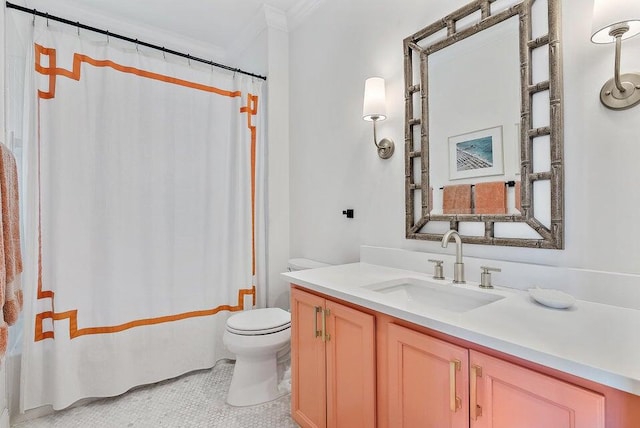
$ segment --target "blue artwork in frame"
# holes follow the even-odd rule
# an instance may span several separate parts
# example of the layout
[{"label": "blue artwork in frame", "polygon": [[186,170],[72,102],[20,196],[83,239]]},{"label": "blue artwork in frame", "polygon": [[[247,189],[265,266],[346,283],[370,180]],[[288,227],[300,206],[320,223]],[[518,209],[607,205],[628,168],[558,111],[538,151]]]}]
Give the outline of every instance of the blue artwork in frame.
[{"label": "blue artwork in frame", "polygon": [[472,132],[455,136],[449,138],[449,176],[450,180],[504,174],[502,142],[502,126]]}]

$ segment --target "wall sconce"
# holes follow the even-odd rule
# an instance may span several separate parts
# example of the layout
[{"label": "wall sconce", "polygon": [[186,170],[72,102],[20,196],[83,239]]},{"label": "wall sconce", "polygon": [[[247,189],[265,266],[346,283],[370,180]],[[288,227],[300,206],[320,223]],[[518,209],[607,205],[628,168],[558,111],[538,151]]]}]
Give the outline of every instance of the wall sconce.
[{"label": "wall sconce", "polygon": [[600,94],[601,101],[606,107],[616,110],[631,108],[640,102],[640,73],[632,73],[620,74],[621,41],[634,36],[640,33],[640,0],[594,0],[593,19],[591,42],[599,44],[616,42],[614,77],[605,83]]},{"label": "wall sconce", "polygon": [[363,119],[367,121],[373,121],[373,129],[374,143],[377,148],[379,157],[383,159],[388,159],[394,154],[394,144],[392,140],[385,138],[378,143],[376,133],[376,121],[386,119],[386,108],[385,85],[384,79],[379,77],[373,77],[367,79],[365,83],[365,89],[363,109]]}]

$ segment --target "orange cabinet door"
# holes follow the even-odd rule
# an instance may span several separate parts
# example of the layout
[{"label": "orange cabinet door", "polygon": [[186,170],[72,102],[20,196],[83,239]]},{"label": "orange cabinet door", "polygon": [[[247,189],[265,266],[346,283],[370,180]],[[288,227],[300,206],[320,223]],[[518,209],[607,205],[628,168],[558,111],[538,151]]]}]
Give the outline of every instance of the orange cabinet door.
[{"label": "orange cabinet door", "polygon": [[326,364],[324,344],[320,337],[322,312],[325,302],[323,298],[292,288],[291,293],[291,379],[292,383],[291,406],[292,417],[302,428],[326,428]]},{"label": "orange cabinet door", "polygon": [[327,371],[327,426],[331,428],[371,428],[376,426],[375,365],[375,320],[373,316],[334,302],[327,300],[326,304],[327,316],[327,330],[329,335],[326,339]]},{"label": "orange cabinet door", "polygon": [[422,428],[469,428],[468,371],[468,350],[398,325],[390,324],[388,328],[388,366],[386,375],[388,384],[389,406],[389,427]]},{"label": "orange cabinet door", "polygon": [[470,396],[471,428],[478,428],[604,428],[604,397],[599,394],[486,355],[475,351],[470,351]]}]

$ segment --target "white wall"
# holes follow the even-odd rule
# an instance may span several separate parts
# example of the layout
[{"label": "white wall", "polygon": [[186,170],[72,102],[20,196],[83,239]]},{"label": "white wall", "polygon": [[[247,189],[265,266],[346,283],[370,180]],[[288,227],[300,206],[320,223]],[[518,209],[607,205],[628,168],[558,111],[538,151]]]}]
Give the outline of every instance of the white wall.
[{"label": "white wall", "polygon": [[[403,123],[404,119],[402,39],[465,4],[466,0],[435,1],[351,0],[323,2],[309,19],[291,33],[291,255],[336,263],[357,261],[361,244],[437,252],[452,252],[440,248],[440,243],[406,240],[404,228],[404,190]],[[592,0],[563,0],[563,17],[566,195],[566,250],[547,250],[466,245],[466,254],[485,258],[532,262],[552,265],[634,273],[640,273],[640,224],[637,213],[640,208],[640,169],[636,166],[640,155],[640,106],[626,111],[609,111],[599,103],[599,89],[613,74],[613,45],[593,45],[590,41]],[[387,85],[388,119],[379,126],[379,137],[390,137],[396,142],[397,152],[390,160],[380,160],[373,147],[371,124],[360,119],[365,78],[375,75],[385,77]],[[640,71],[640,36],[623,43],[622,71]],[[355,208],[355,219],[347,220],[340,214],[343,208]]]},{"label": "white wall", "polygon": [[267,300],[268,306],[277,306],[289,309],[289,287],[279,274],[287,269],[287,261],[289,257],[290,205],[289,190],[290,173],[288,160],[290,144],[289,129],[289,37],[287,32],[280,29],[268,27],[268,90],[268,172],[268,247],[267,251],[269,292]]}]

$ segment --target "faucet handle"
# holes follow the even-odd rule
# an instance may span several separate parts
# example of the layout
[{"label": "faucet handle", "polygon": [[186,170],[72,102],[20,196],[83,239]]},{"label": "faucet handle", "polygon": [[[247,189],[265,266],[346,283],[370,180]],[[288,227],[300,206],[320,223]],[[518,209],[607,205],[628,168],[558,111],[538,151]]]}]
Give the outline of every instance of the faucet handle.
[{"label": "faucet handle", "polygon": [[493,286],[491,282],[491,272],[501,272],[501,270],[502,269],[493,267],[481,266],[482,271],[481,276],[481,281],[479,286],[482,288],[493,288]]},{"label": "faucet handle", "polygon": [[443,269],[443,260],[429,259],[428,261],[435,264],[434,267],[434,272],[433,279],[437,279],[439,280],[446,279],[444,278]]}]

